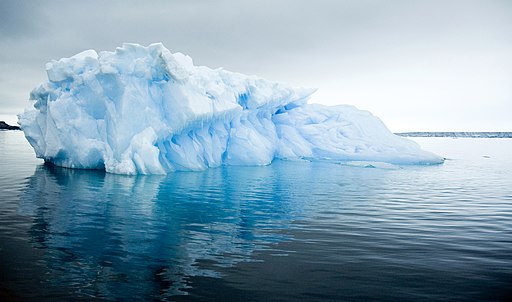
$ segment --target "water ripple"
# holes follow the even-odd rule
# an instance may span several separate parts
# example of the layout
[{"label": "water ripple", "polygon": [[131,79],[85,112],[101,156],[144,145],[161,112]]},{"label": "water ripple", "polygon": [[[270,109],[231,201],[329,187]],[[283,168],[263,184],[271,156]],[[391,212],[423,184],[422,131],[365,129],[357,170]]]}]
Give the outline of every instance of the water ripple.
[{"label": "water ripple", "polygon": [[447,154],[453,159],[441,166],[383,169],[323,162],[277,162],[265,167],[224,167],[195,173],[181,172],[165,176],[144,176],[130,177],[106,174],[99,171],[79,171],[41,165],[21,137],[0,133],[0,151],[2,155],[0,182],[2,201],[0,209],[0,267],[7,279],[0,278],[0,290],[5,287],[28,299],[87,299],[222,300],[261,300],[266,296],[280,300],[404,300],[504,300],[512,286],[512,163],[507,159],[512,144],[492,140],[495,149],[485,150],[491,159],[473,155],[479,148],[465,146],[469,141],[457,140],[447,142],[460,145],[457,153]]}]

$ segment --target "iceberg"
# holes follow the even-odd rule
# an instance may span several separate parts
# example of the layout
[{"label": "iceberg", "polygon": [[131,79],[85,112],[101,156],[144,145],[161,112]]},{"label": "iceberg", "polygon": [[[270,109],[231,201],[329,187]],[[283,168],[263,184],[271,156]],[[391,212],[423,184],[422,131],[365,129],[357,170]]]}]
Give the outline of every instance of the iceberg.
[{"label": "iceberg", "polygon": [[323,159],[341,161],[374,161],[395,164],[435,164],[444,162],[441,157],[422,150],[416,143],[392,134],[381,121],[370,113],[348,105],[328,106],[307,103],[308,99],[315,89],[295,88],[256,77],[223,70],[194,65],[190,57],[180,53],[172,53],[160,43],[144,46],[126,43],[112,52],[88,50],[71,57],[52,61],[46,64],[48,81],[35,88],[30,94],[31,106],[18,116],[18,123],[38,157],[58,166],[83,169],[103,169],[110,173],[127,174],[165,174],[180,170],[202,170],[223,165],[268,165],[275,159],[295,160],[308,159]]}]

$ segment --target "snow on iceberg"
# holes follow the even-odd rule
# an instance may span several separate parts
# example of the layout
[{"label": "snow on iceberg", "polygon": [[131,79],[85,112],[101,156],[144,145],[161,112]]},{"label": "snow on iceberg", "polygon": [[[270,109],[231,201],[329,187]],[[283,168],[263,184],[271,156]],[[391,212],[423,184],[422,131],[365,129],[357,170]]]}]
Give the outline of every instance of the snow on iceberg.
[{"label": "snow on iceberg", "polygon": [[426,164],[441,163],[444,159],[423,150],[415,143],[390,133],[381,121],[369,113],[350,106],[330,107],[306,102],[314,90],[290,87],[252,76],[194,65],[191,58],[180,53],[172,53],[161,44],[157,43],[145,47],[135,44],[125,44],[114,52],[87,50],[72,57],[46,63],[48,81],[31,91],[33,106],[20,115],[18,122],[38,157],[59,166],[73,168],[104,169],[108,172],[124,174],[163,174],[178,170],[201,170],[222,165],[266,165],[276,159],[330,159],[344,161],[376,161],[397,164]]}]

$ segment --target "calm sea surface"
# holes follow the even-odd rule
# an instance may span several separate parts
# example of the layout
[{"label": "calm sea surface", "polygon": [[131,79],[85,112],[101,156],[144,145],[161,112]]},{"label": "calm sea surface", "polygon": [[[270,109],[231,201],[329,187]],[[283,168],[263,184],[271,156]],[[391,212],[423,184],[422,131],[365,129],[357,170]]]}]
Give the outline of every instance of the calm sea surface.
[{"label": "calm sea surface", "polygon": [[63,169],[44,165],[36,158],[21,132],[0,132],[0,300],[71,300],[282,301],[432,301],[505,300],[512,297],[512,139],[458,139],[436,138],[414,139],[426,148],[448,158],[444,165],[399,167],[361,164],[353,166],[329,162],[276,162],[266,167],[225,167],[199,172],[182,172],[164,176],[122,176],[93,171]]}]

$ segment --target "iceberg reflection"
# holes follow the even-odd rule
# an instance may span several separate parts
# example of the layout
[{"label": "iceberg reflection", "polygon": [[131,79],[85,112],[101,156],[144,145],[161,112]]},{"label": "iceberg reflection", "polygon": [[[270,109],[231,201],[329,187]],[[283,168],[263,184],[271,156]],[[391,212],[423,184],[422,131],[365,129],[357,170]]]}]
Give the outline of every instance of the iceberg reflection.
[{"label": "iceberg reflection", "polygon": [[68,169],[47,165],[38,167],[28,183],[20,204],[22,214],[34,218],[29,231],[33,247],[46,250],[41,263],[47,272],[46,282],[68,287],[85,295],[104,297],[149,297],[158,294],[159,298],[187,293],[187,278],[194,276],[220,277],[218,267],[229,267],[241,261],[251,261],[251,254],[256,250],[272,248],[274,243],[292,239],[285,231],[294,219],[299,219],[302,206],[310,192],[293,179],[310,177],[309,169],[294,169],[295,165],[277,165],[269,167],[226,167],[198,172],[183,172],[162,176],[144,176],[130,177],[95,171]]}]

